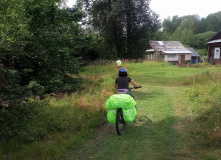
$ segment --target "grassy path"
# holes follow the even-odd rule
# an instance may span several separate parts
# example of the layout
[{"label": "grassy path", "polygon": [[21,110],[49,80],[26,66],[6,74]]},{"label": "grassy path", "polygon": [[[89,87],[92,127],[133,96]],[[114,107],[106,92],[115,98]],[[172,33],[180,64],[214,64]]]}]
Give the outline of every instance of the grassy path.
[{"label": "grassy path", "polygon": [[[104,127],[100,134],[93,140],[88,143],[82,150],[76,150],[71,159],[89,159],[89,157],[93,157],[95,159],[120,159],[124,160],[145,159],[172,159],[192,157],[191,154],[186,152],[185,145],[186,142],[185,135],[179,131],[180,127],[178,123],[180,121],[176,114],[176,108],[174,100],[170,98],[178,95],[176,93],[177,88],[159,87],[153,87],[149,86],[149,93],[144,90],[133,92],[137,98],[137,103],[139,104],[138,113],[138,123],[128,123],[127,129],[125,134],[121,136],[118,136],[114,125],[110,124]],[[144,84],[143,88],[147,87]]]},{"label": "grassy path", "polygon": [[[200,159],[195,153],[194,151],[189,148],[188,144],[190,140],[185,130],[186,130],[185,126],[189,119],[188,113],[190,112],[188,96],[184,93],[189,89],[180,83],[181,79],[187,75],[187,74],[192,75],[196,70],[188,69],[184,70],[179,68],[169,67],[170,68],[162,67],[155,69],[141,69],[134,65],[129,68],[134,71],[131,74],[137,83],[142,84],[142,88],[133,92],[138,105],[138,123],[128,123],[126,131],[124,135],[120,136],[117,135],[115,127],[113,124],[107,124],[95,134],[98,134],[91,140],[74,149],[71,155],[66,159],[72,159],[81,160],[85,159],[108,160],[172,160],[178,160],[183,159],[187,160],[194,159]],[[172,69],[173,73],[169,72],[168,69]],[[139,67],[144,68],[144,66],[140,66]],[[203,71],[198,70],[199,73]]]}]

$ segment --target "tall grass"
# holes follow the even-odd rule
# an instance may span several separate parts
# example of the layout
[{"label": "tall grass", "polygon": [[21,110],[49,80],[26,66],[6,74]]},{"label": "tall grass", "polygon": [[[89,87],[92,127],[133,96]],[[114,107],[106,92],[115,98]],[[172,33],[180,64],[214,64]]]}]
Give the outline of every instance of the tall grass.
[{"label": "tall grass", "polygon": [[[82,145],[83,140],[93,133],[92,131],[101,125],[106,121],[106,115],[104,107],[108,97],[117,92],[114,88],[114,81],[117,76],[117,69],[114,68],[116,61],[99,61],[84,68],[80,75],[84,80],[82,89],[72,94],[67,94],[41,102],[37,101],[22,104],[7,110],[1,110],[0,115],[0,159],[28,159],[32,160],[43,159],[57,159],[68,152],[68,149],[73,148],[73,146]],[[160,91],[154,87],[158,85],[172,86],[178,86],[183,84],[193,86],[188,92],[189,97],[193,104],[192,108],[192,112],[195,116],[191,131],[193,136],[198,137],[204,143],[206,139],[210,143],[216,143],[220,130],[220,112],[221,90],[220,82],[221,77],[220,73],[215,67],[207,71],[203,65],[198,68],[182,68],[166,63],[147,62],[139,63],[133,63],[139,61],[123,61],[123,67],[127,68],[131,77],[139,84],[144,85],[142,89],[145,93],[149,89],[152,94],[161,96]],[[143,99],[142,104],[146,104],[146,97],[152,95],[137,92],[137,97]],[[195,76],[192,76],[183,82],[186,78],[196,73],[201,73]]]},{"label": "tall grass", "polygon": [[65,94],[56,98],[47,99],[46,101],[39,101],[37,100],[24,103],[8,109],[1,110],[0,117],[0,159],[56,159],[67,153],[68,148],[72,148],[74,145],[78,144],[92,133],[92,131],[101,125],[106,121],[106,114],[104,108],[106,100],[109,96],[113,94],[113,79],[115,76],[115,68],[111,64],[104,67],[96,65],[92,65],[89,67],[85,67],[85,71],[80,74],[84,79],[84,83],[81,90],[70,95]]},{"label": "tall grass", "polygon": [[220,110],[221,102],[221,72],[217,68],[217,72],[212,72],[208,71],[206,72],[192,77],[188,80],[193,86],[191,90],[189,90],[189,97],[192,102],[193,106],[192,107],[192,115],[194,115],[194,121],[192,125],[191,123],[191,132],[193,136],[197,141],[200,145],[209,146],[215,146],[216,148],[221,146],[221,108]]},{"label": "tall grass", "polygon": [[[52,156],[59,157],[59,153],[65,154],[67,147],[71,147],[78,139],[79,135],[85,134],[86,136],[93,129],[97,126],[101,125],[105,118],[105,114],[103,109],[98,106],[93,106],[93,110],[90,106],[86,107],[72,103],[68,104],[67,102],[69,99],[65,102],[59,102],[59,104],[53,105],[54,102],[48,104],[46,103],[39,104],[39,103],[24,104],[20,107],[2,111],[1,116],[1,149],[0,151],[1,155],[7,155],[6,157],[10,159],[27,159],[27,156],[31,156],[33,160],[34,159],[45,159],[48,155],[50,149],[54,148],[54,152],[50,151],[52,153],[48,156],[54,157]],[[33,144],[35,144],[34,146],[41,149],[41,154],[33,148]],[[42,149],[41,146],[45,146]],[[23,153],[24,149],[26,151]],[[61,143],[61,145],[57,144]],[[15,157],[17,156],[21,158]]]}]

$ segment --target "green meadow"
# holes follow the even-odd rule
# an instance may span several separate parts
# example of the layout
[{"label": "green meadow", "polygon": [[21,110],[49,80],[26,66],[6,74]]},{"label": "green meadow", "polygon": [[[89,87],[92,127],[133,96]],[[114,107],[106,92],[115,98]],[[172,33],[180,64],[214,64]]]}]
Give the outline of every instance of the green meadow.
[{"label": "green meadow", "polygon": [[109,96],[116,93],[116,89],[114,89],[114,82],[117,75],[117,71],[114,67],[114,62],[98,62],[84,67],[80,75],[84,80],[80,90],[75,93],[69,94],[63,94],[55,98],[48,98],[46,102],[32,102],[25,104],[18,110],[3,110],[0,121],[2,133],[0,152],[2,159],[92,159],[101,160],[106,159],[111,160],[117,159],[124,160],[145,159],[156,160],[163,159],[167,160],[188,159],[193,159],[218,160],[221,156],[221,120],[220,115],[221,111],[220,107],[221,101],[221,66],[212,66],[206,63],[182,67],[162,62],[123,62],[123,67],[128,69],[129,77],[142,86],[142,88],[133,91],[137,105],[138,117],[136,123],[127,123],[126,131],[124,135],[118,136],[114,125],[107,122],[106,115],[105,103]]}]

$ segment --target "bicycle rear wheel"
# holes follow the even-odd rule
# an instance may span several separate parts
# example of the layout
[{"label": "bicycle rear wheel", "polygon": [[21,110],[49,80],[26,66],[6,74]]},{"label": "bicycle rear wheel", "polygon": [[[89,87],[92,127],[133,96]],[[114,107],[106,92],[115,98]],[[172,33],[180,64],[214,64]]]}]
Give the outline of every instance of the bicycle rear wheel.
[{"label": "bicycle rear wheel", "polygon": [[118,109],[117,111],[116,122],[116,129],[118,134],[121,135],[125,132],[126,127],[126,123],[123,118],[123,113],[122,109]]}]

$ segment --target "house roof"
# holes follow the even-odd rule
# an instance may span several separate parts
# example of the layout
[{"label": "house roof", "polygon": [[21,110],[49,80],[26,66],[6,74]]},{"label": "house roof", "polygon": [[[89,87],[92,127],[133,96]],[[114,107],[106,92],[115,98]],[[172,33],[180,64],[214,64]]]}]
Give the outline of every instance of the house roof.
[{"label": "house roof", "polygon": [[192,56],[199,57],[201,56],[193,49],[195,48],[187,48],[188,50],[192,52]]},{"label": "house roof", "polygon": [[187,52],[188,54],[189,50],[188,50],[178,41],[150,41],[150,43],[149,43],[151,47],[151,49],[154,49],[154,51],[161,51],[165,53],[167,52],[165,51],[182,51],[182,53],[186,53]]},{"label": "house roof", "polygon": [[221,41],[221,31],[219,32],[208,40],[207,43],[207,44],[216,43],[220,43]]},{"label": "house roof", "polygon": [[179,53],[177,54],[181,53],[179,54],[187,53],[192,54],[192,52],[187,50],[183,51],[162,51],[165,55],[165,53],[168,54],[174,54]]},{"label": "house roof", "polygon": [[192,56],[200,57],[200,55],[192,48],[186,48],[178,41],[150,41],[150,43],[149,43],[151,48],[147,50],[146,51],[146,52],[161,51],[163,55],[164,54],[192,54]]},{"label": "house roof", "polygon": [[208,41],[207,44],[216,43],[220,43],[221,41],[221,39],[217,39],[217,40]]}]

